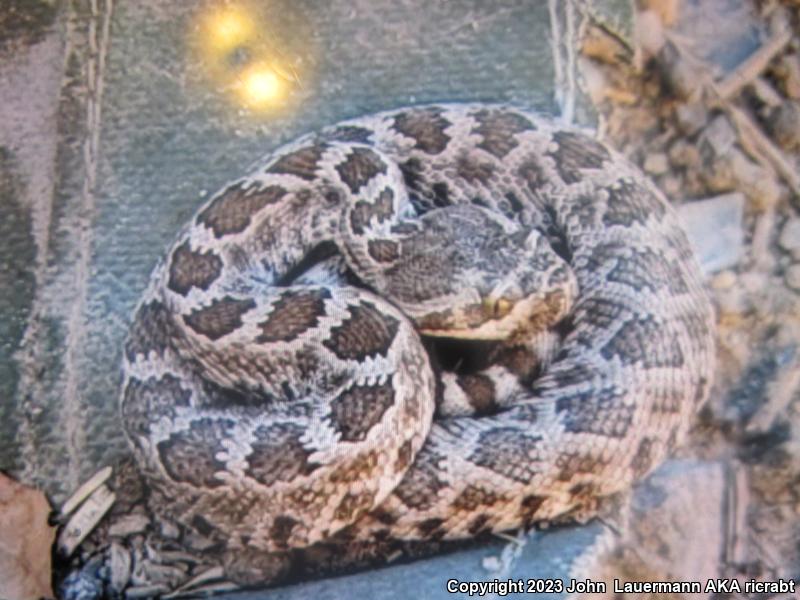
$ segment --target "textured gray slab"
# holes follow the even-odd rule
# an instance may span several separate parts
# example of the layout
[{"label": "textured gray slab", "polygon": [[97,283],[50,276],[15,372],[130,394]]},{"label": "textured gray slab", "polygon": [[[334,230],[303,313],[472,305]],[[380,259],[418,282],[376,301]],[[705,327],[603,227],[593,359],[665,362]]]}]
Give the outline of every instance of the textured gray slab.
[{"label": "textured gray slab", "polygon": [[14,300],[3,300],[2,412],[0,465],[45,488],[57,501],[125,447],[117,419],[120,348],[130,315],[153,267],[176,232],[203,200],[262,154],[305,131],[348,117],[410,103],[469,100],[508,101],[553,112],[554,76],[548,5],[521,1],[487,2],[462,0],[443,3],[372,1],[318,3],[298,2],[274,3],[260,15],[270,51],[279,59],[296,63],[303,82],[285,114],[251,115],[232,102],[218,80],[207,76],[196,36],[202,4],[155,1],[116,4],[107,0],[64,5],[37,39],[9,50],[0,93],[9,100],[2,103],[3,195],[14,199],[0,207],[8,235],[2,239],[0,260],[13,275]]},{"label": "textured gray slab", "polygon": [[[444,600],[448,598],[490,597],[529,597],[533,595],[544,600],[554,600],[566,597],[566,593],[554,591],[560,583],[565,590],[569,584],[574,566],[596,544],[601,544],[607,531],[601,524],[595,523],[582,527],[574,527],[520,537],[518,542],[511,542],[505,545],[497,543],[484,548],[454,553],[408,564],[388,567],[365,574],[358,574],[296,585],[264,592],[241,592],[228,595],[232,600],[253,600],[266,597],[272,600],[298,600],[304,598],[314,598],[320,600],[339,600],[347,598],[413,598],[417,600]],[[468,593],[470,584],[476,586],[502,582],[507,587],[485,588],[491,591],[483,596],[473,587],[473,594]],[[538,584],[541,591],[535,593]]]}]

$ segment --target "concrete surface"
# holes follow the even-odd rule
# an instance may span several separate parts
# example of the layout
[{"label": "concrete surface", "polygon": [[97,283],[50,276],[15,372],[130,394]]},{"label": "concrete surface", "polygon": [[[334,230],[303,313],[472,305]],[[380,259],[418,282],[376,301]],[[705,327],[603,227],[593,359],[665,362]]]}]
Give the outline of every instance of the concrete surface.
[{"label": "concrete surface", "polygon": [[[305,131],[347,117],[415,102],[473,100],[509,101],[555,113],[549,6],[521,1],[394,2],[262,3],[255,17],[265,24],[268,50],[286,62],[297,64],[301,81],[282,113],[252,113],[239,106],[224,88],[228,74],[208,73],[197,32],[200,17],[214,5],[150,0],[133,3],[93,0],[60,3],[16,0],[6,10],[18,17],[3,19],[7,29],[0,69],[0,222],[0,260],[5,292],[0,303],[2,338],[0,356],[0,466],[45,489],[57,502],[124,447],[116,416],[121,342],[132,311],[153,267],[176,232],[203,200],[262,154]],[[32,12],[43,15],[38,20],[20,17]]]}]

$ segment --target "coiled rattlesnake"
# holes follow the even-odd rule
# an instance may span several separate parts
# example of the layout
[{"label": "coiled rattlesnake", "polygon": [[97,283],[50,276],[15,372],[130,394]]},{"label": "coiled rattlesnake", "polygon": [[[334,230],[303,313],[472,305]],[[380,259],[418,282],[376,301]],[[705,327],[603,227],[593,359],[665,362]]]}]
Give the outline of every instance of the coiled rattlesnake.
[{"label": "coiled rattlesnake", "polygon": [[[225,537],[229,547],[274,552],[311,545],[346,527],[350,539],[447,539],[512,528],[542,520],[590,514],[597,499],[626,488],[653,468],[680,442],[695,411],[707,396],[714,365],[713,314],[686,238],[660,192],[626,159],[588,136],[517,109],[493,105],[444,105],[406,108],[341,123],[283,147],[208,202],[184,230],[155,274],[135,318],[125,350],[122,417],[142,471],[168,501],[155,508],[185,524],[200,523]],[[435,375],[415,328],[427,334],[505,340],[480,372]],[[437,390],[441,398],[440,417],[431,424]]]}]

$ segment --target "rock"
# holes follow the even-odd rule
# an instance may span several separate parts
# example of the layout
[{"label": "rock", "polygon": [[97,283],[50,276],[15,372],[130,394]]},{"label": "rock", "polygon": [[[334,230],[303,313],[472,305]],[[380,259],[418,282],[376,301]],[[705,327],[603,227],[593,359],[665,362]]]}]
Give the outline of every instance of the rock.
[{"label": "rock", "polygon": [[670,27],[676,24],[680,16],[682,0],[647,0],[639,4],[648,11],[654,12],[662,23],[666,26]]},{"label": "rock", "polygon": [[110,549],[110,561],[111,579],[110,583],[111,587],[115,592],[120,593],[124,590],[130,580],[131,572],[131,556],[123,546],[117,542],[113,542]]},{"label": "rock", "polygon": [[800,292],[800,263],[795,263],[789,267],[786,271],[784,276],[787,286],[796,291]]},{"label": "rock", "polygon": [[749,311],[752,306],[749,296],[739,287],[732,287],[724,289],[715,289],[714,299],[717,305],[719,316],[741,315]]},{"label": "rock", "polygon": [[678,216],[696,253],[702,269],[706,274],[735,266],[741,258],[743,251],[742,217],[745,199],[743,194],[737,192],[684,204],[678,207]]},{"label": "rock", "polygon": [[679,176],[669,175],[658,180],[658,186],[670,199],[681,198],[685,196],[685,188],[682,180]]},{"label": "rock", "polygon": [[737,139],[737,135],[735,130],[728,118],[721,114],[716,116],[706,128],[701,137],[701,145],[709,149],[714,157],[723,157],[732,149]]},{"label": "rock", "polygon": [[658,61],[663,73],[663,80],[670,92],[679,99],[689,99],[696,95],[699,88],[698,83],[704,77],[703,68],[695,61],[688,60],[671,41],[666,41],[658,55]]},{"label": "rock", "polygon": [[170,539],[178,539],[180,532],[176,525],[168,521],[164,520],[161,524],[161,533],[165,538]]},{"label": "rock", "polygon": [[677,124],[681,132],[689,136],[693,135],[699,131],[706,123],[708,119],[708,110],[704,103],[700,102],[680,104],[675,113]]},{"label": "rock", "polygon": [[784,224],[778,238],[778,245],[783,249],[789,252],[794,252],[800,250],[800,218],[794,217],[787,220]]},{"label": "rock", "polygon": [[652,10],[646,10],[637,12],[635,22],[635,41],[645,60],[649,59],[655,56],[660,52],[664,45],[666,40],[664,30],[664,24],[659,14]]},{"label": "rock", "polygon": [[780,147],[790,152],[800,148],[800,102],[785,102],[778,108],[774,112],[769,120],[769,126],[773,137]]},{"label": "rock", "polygon": [[739,277],[739,281],[747,293],[752,297],[756,297],[767,289],[769,284],[769,276],[765,273],[757,271],[751,271],[744,273]]},{"label": "rock", "polygon": [[764,210],[775,206],[781,196],[781,189],[772,172],[749,159],[739,148],[730,148],[726,154],[718,157],[713,163],[712,168],[704,173],[704,180],[713,191],[729,191],[734,189],[745,193],[755,209]]},{"label": "rock", "polygon": [[716,290],[726,290],[731,288],[737,283],[737,276],[732,270],[725,270],[718,273],[711,281],[711,287]]},{"label": "rock", "polygon": [[667,173],[669,169],[669,162],[665,153],[656,153],[648,154],[644,161],[643,168],[646,172],[652,175],[661,175]]},{"label": "rock", "polygon": [[148,526],[149,520],[145,515],[139,514],[133,514],[120,517],[109,529],[109,535],[112,537],[126,537],[132,534],[144,532]]},{"label": "rock", "polygon": [[758,77],[752,81],[750,85],[755,97],[760,102],[766,107],[773,109],[780,106],[785,102],[785,98],[779,93],[775,89],[768,81],[762,77]]},{"label": "rock", "polygon": [[739,185],[739,189],[744,192],[753,203],[753,207],[761,210],[776,206],[780,198],[781,188],[773,172],[753,162],[738,150],[732,157],[731,167]]},{"label": "rock", "polygon": [[640,557],[646,564],[645,572],[656,573],[663,579],[704,581],[718,576],[720,567],[716,557],[725,544],[725,522],[719,516],[724,507],[727,492],[726,465],[721,462],[704,462],[686,459],[668,461],[633,491],[629,530],[626,534],[625,545],[632,548],[631,555]]},{"label": "rock", "polygon": [[783,88],[786,95],[795,100],[800,100],[800,54],[796,52],[784,56],[778,61],[775,69],[778,76],[783,81]]},{"label": "rock", "polygon": [[696,146],[687,142],[683,139],[679,139],[669,148],[669,158],[673,165],[677,167],[696,168],[700,167],[701,161],[700,154]]}]

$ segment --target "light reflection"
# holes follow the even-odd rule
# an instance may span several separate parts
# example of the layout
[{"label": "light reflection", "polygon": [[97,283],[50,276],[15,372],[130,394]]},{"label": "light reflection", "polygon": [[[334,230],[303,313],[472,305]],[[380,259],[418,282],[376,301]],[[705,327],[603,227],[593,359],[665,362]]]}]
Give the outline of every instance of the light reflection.
[{"label": "light reflection", "polygon": [[285,94],[285,84],[274,70],[261,66],[257,66],[246,71],[242,76],[240,88],[243,101],[250,107],[259,108],[273,103],[282,98]]},{"label": "light reflection", "polygon": [[[300,78],[295,67],[279,47],[278,39],[271,31],[267,17],[275,7],[268,8],[264,3],[257,4],[249,0],[238,0],[232,1],[218,0],[206,4],[193,23],[191,41],[210,84],[230,94],[230,98],[238,105],[255,112],[272,111],[287,107],[294,90],[300,86]],[[293,39],[284,26],[281,30],[284,38]]]},{"label": "light reflection", "polygon": [[205,26],[207,32],[209,45],[216,51],[224,53],[235,51],[238,46],[248,43],[254,35],[254,25],[253,18],[240,6],[226,6],[207,15]]}]

